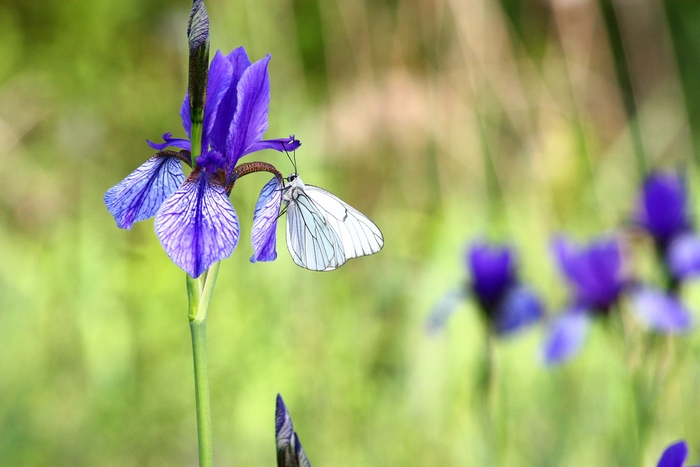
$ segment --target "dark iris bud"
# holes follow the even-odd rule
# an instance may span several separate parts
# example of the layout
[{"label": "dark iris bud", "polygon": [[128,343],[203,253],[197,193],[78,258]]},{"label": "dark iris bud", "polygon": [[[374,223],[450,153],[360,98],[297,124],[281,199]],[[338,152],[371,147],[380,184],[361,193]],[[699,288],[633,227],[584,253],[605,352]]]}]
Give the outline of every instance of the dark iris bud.
[{"label": "dark iris bud", "polygon": [[194,0],[192,6],[188,26],[189,58],[189,74],[188,91],[191,114],[191,119],[193,124],[202,123],[206,98],[206,92],[209,62],[209,22],[207,13],[204,4],[202,0]]}]

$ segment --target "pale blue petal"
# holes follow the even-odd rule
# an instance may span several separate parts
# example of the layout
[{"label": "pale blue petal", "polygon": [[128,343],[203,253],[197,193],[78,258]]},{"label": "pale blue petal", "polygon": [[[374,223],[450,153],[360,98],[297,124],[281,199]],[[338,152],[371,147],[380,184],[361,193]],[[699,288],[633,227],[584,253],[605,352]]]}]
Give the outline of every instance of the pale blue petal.
[{"label": "pale blue petal", "polygon": [[246,69],[237,86],[237,107],[232,124],[232,128],[227,141],[227,157],[229,157],[229,170],[233,169],[238,160],[252,144],[260,140],[268,125],[267,119],[270,96],[270,83],[267,68],[270,59],[270,55],[256,62]]},{"label": "pale blue petal", "polygon": [[450,318],[460,306],[468,299],[469,295],[466,287],[462,286],[449,291],[443,295],[437,303],[433,307],[426,321],[426,330],[429,334],[434,335],[443,329]]},{"label": "pale blue petal", "polygon": [[539,321],[543,316],[543,306],[540,300],[533,290],[524,285],[520,285],[510,289],[499,306],[493,319],[496,332],[503,334],[511,333]]},{"label": "pale blue petal", "polygon": [[194,172],[181,188],[174,193],[163,203],[156,216],[155,223],[156,233],[164,249],[173,262],[193,277],[198,277],[214,263],[231,255],[239,239],[239,225],[237,217],[224,188],[215,177],[205,172]]},{"label": "pale blue petal", "polygon": [[580,310],[575,309],[566,311],[561,315],[554,319],[550,326],[543,350],[545,363],[549,365],[554,365],[562,363],[574,357],[580,350],[584,342],[587,335],[590,322],[588,315]]},{"label": "pale blue petal", "polygon": [[676,298],[659,290],[648,287],[639,287],[631,293],[632,309],[638,317],[654,330],[669,333],[676,333],[689,330],[692,326],[692,317],[679,300]]},{"label": "pale blue petal", "polygon": [[251,239],[254,253],[250,260],[251,262],[262,261],[273,261],[277,258],[276,247],[276,230],[280,209],[282,196],[283,182],[275,176],[262,189],[255,208]]},{"label": "pale blue petal", "polygon": [[180,160],[174,157],[169,157],[156,154],[148,160],[118,184],[107,191],[104,197],[104,202],[120,228],[130,229],[135,222],[147,219],[155,215],[163,202],[176,190],[182,185],[185,179]]},{"label": "pale blue petal", "polygon": [[674,239],[670,244],[667,255],[667,261],[669,269],[675,278],[683,280],[700,275],[700,237],[693,234],[682,234]]}]

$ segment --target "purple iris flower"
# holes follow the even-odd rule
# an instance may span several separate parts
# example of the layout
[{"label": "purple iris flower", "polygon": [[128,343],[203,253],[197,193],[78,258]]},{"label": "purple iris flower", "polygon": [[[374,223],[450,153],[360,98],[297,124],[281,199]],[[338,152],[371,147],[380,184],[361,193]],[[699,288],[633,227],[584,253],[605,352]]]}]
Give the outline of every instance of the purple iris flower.
[{"label": "purple iris flower", "polygon": [[467,268],[471,271],[472,280],[467,286],[446,295],[436,306],[428,319],[428,330],[434,332],[443,326],[449,317],[462,301],[470,295],[474,297],[487,320],[497,334],[503,335],[508,334],[537,321],[543,316],[543,305],[532,289],[520,283],[517,277],[515,253],[512,248],[504,245],[495,245],[479,241],[471,246],[466,255]]},{"label": "purple iris flower", "polygon": [[664,172],[658,171],[650,174],[645,180],[633,220],[635,224],[643,228],[653,239],[660,257],[664,260],[665,265],[671,277],[671,289],[675,289],[678,284],[687,278],[700,273],[700,238],[693,231],[693,225],[688,204],[688,195],[684,178],[676,172]]},{"label": "purple iris flower", "polygon": [[[120,228],[130,229],[135,222],[155,216],[155,231],[164,249],[173,261],[193,277],[198,277],[214,263],[231,255],[238,241],[240,228],[236,213],[229,199],[230,191],[241,172],[237,170],[238,161],[245,155],[265,149],[293,152],[301,143],[292,137],[283,139],[261,140],[268,125],[267,119],[270,96],[270,86],[268,72],[269,55],[252,64],[242,46],[225,56],[218,50],[210,65],[203,119],[201,155],[191,162],[190,152],[191,122],[188,95],[184,100],[180,113],[187,139],[175,138],[169,133],[163,135],[164,143],[147,142],[157,153],[121,182],[106,192],[104,199],[108,209]],[[273,245],[270,252],[269,232],[276,228],[276,215],[262,217],[261,217],[254,224],[253,238],[269,240],[254,242],[254,256],[259,262],[276,258]],[[186,179],[180,162],[194,167]],[[180,148],[179,152],[165,149],[168,147]],[[275,168],[262,170],[276,172]]]},{"label": "purple iris flower", "polygon": [[681,440],[667,447],[663,453],[656,467],[683,467],[683,466],[688,454],[688,448],[686,442]]},{"label": "purple iris flower", "polygon": [[571,297],[568,307],[551,324],[544,348],[545,361],[550,364],[560,363],[573,357],[580,349],[587,335],[591,317],[608,315],[620,302],[624,295],[629,297],[635,314],[652,329],[661,332],[672,333],[686,331],[691,325],[691,316],[675,297],[669,295],[658,289],[637,284],[630,276],[626,270],[620,242],[615,237],[606,237],[600,238],[583,247],[574,244],[561,236],[552,241],[552,249],[557,263],[571,290]]},{"label": "purple iris flower", "polygon": [[276,403],[275,426],[275,432],[277,451],[277,461],[278,467],[310,467],[310,464],[293,426],[291,417],[280,395],[278,393]]}]

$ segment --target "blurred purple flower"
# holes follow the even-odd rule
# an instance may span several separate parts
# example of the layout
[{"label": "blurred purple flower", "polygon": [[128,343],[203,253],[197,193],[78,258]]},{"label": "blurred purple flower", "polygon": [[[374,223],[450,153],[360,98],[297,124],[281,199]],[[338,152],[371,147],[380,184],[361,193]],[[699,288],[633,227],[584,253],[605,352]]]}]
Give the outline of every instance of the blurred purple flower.
[{"label": "blurred purple flower", "polygon": [[688,448],[685,441],[681,440],[667,447],[663,453],[656,467],[683,467],[683,466],[688,454]]},{"label": "blurred purple flower", "polygon": [[464,299],[472,295],[496,333],[502,335],[510,333],[539,320],[543,315],[543,307],[537,295],[528,287],[519,283],[517,277],[514,251],[508,246],[495,245],[478,241],[472,245],[467,253],[467,267],[471,273],[472,281],[465,288],[446,294],[436,306],[428,319],[428,330],[434,332],[443,327],[449,317]]},{"label": "blurred purple flower", "polygon": [[608,315],[613,308],[618,305],[624,294],[630,297],[633,311],[639,319],[658,332],[672,333],[686,331],[691,325],[691,316],[676,298],[654,288],[638,285],[626,272],[620,243],[615,237],[603,237],[595,240],[585,247],[575,245],[563,237],[556,237],[552,243],[552,249],[558,266],[569,285],[572,295],[567,309],[551,322],[544,346],[544,361],[549,364],[561,363],[575,356],[581,348],[587,334],[590,317]]},{"label": "blurred purple flower", "polygon": [[642,191],[634,218],[636,223],[650,233],[657,244],[665,248],[674,237],[691,229],[691,223],[687,207],[687,194],[684,180],[677,174],[672,172],[652,172],[644,181]]},{"label": "blurred purple flower", "polygon": [[643,228],[653,239],[660,256],[665,262],[672,279],[671,288],[675,287],[677,283],[687,278],[700,273],[700,238],[693,233],[693,227],[688,202],[688,197],[684,178],[676,172],[665,172],[657,171],[651,173],[644,182],[636,211],[633,217],[634,223]]},{"label": "blurred purple flower", "polygon": [[281,396],[278,393],[276,403],[275,426],[275,432],[277,452],[277,461],[278,467],[310,467],[310,464],[293,426],[290,414],[287,410]]},{"label": "blurred purple flower", "polygon": [[[172,138],[170,132],[163,135],[164,143],[158,144],[148,141],[149,146],[159,151],[144,164],[106,193],[104,199],[108,209],[120,228],[130,229],[135,222],[155,216],[155,229],[163,247],[173,261],[193,277],[197,277],[214,263],[231,255],[240,236],[238,218],[228,197],[236,177],[235,166],[243,156],[264,149],[283,151],[294,151],[301,143],[292,137],[283,139],[260,140],[266,130],[270,93],[268,70],[269,56],[251,64],[243,47],[239,47],[225,57],[219,50],[210,64],[204,111],[201,154],[193,164],[190,158],[191,121],[189,99],[185,97],[180,113],[187,139]],[[267,224],[258,222],[253,236],[260,236],[259,230],[267,232],[277,217],[267,216]],[[269,252],[269,244],[263,242],[256,247],[268,247],[265,251],[255,251],[260,260],[267,260],[272,256]],[[186,180],[182,169],[181,160],[194,168]],[[168,151],[167,147],[181,148],[180,152]]]}]

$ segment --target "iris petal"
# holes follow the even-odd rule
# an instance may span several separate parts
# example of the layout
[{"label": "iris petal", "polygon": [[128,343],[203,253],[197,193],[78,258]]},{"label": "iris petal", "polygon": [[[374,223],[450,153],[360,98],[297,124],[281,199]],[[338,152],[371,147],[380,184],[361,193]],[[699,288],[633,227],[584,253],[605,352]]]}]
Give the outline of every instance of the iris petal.
[{"label": "iris petal", "polygon": [[226,58],[231,65],[232,70],[229,88],[221,100],[217,110],[217,117],[211,130],[210,137],[210,143],[213,148],[222,153],[226,151],[226,142],[231,129],[231,124],[236,110],[238,99],[237,85],[246,69],[252,65],[243,47],[239,47],[231,52]]},{"label": "iris petal", "polygon": [[[158,150],[163,150],[169,147],[176,147],[190,151],[191,149],[191,144],[189,140],[190,139],[172,138],[172,134],[170,132],[162,134],[162,138],[164,139],[164,143],[155,143],[147,139],[147,144],[152,148]],[[189,130],[188,132],[188,138],[189,136]]]},{"label": "iris petal", "polygon": [[552,242],[552,249],[559,267],[575,291],[576,299],[578,305],[600,309],[606,309],[618,300],[619,296],[626,284],[622,259],[621,247],[616,238],[612,237],[603,237],[593,241],[586,248],[582,248],[561,237],[556,237]]},{"label": "iris petal", "polygon": [[283,183],[278,177],[274,177],[262,189],[255,208],[252,232],[251,237],[254,253],[250,260],[251,262],[262,261],[273,261],[277,258],[276,247],[276,230],[281,204]]},{"label": "iris petal", "polygon": [[219,106],[224,96],[231,87],[232,75],[232,68],[231,64],[218,49],[210,65],[209,76],[207,86],[207,92],[203,125],[202,152],[206,152],[209,146],[210,135],[216,119]]},{"label": "iris petal", "polygon": [[281,152],[285,151],[290,152],[296,150],[301,144],[301,142],[293,137],[288,138],[284,138],[268,140],[262,140],[254,143],[246,149],[243,155],[245,155],[262,150],[269,149],[276,150]]},{"label": "iris petal", "polygon": [[532,290],[525,286],[520,285],[509,290],[494,317],[494,323],[496,331],[501,334],[513,332],[521,328],[534,323],[543,317],[543,307],[541,302],[537,296]]},{"label": "iris petal", "polygon": [[483,242],[475,242],[470,249],[468,256],[468,264],[472,277],[472,287],[482,306],[490,312],[496,304],[500,302],[507,289],[512,286],[515,281],[515,260],[513,251],[509,247],[488,244]]},{"label": "iris petal", "polygon": [[673,172],[654,172],[645,181],[635,220],[640,225],[648,231],[659,243],[664,245],[676,235],[689,228],[690,224],[686,202],[687,195],[683,178]]},{"label": "iris petal", "polygon": [[188,142],[191,138],[191,120],[189,99],[189,95],[187,92],[182,103],[180,110],[180,115],[183,126],[187,136]]},{"label": "iris petal", "polygon": [[118,184],[107,191],[104,197],[104,202],[120,228],[130,229],[135,222],[147,219],[155,215],[163,202],[176,190],[181,186],[185,179],[179,159],[158,153],[149,159]]},{"label": "iris petal", "polygon": [[684,234],[675,238],[670,245],[667,254],[667,261],[669,269],[675,278],[683,280],[700,274],[700,237],[692,234]]},{"label": "iris petal", "polygon": [[430,334],[436,334],[444,328],[450,318],[459,307],[460,305],[464,303],[469,296],[466,287],[458,287],[444,294],[434,306],[426,322],[426,331]]},{"label": "iris petal", "polygon": [[239,239],[239,225],[237,217],[224,188],[216,178],[205,172],[193,172],[193,173],[180,189],[175,192],[163,203],[156,216],[155,225],[156,233],[164,249],[173,262],[193,277],[198,277],[214,263],[231,255]]},{"label": "iris petal", "polygon": [[690,314],[684,307],[679,300],[659,290],[646,287],[641,287],[631,292],[631,298],[633,306],[633,310],[637,316],[652,328],[658,331],[672,333],[682,332],[688,330],[692,325],[692,318]]},{"label": "iris petal", "polygon": [[683,464],[686,459],[688,452],[687,444],[683,441],[679,441],[669,446],[668,446],[662,455],[656,467],[683,467]]},{"label": "iris petal", "polygon": [[573,309],[565,312],[554,320],[550,326],[549,331],[544,347],[544,357],[545,363],[551,365],[563,363],[576,355],[580,350],[587,334],[590,321],[588,315],[583,310],[577,309]]},{"label": "iris petal", "polygon": [[256,62],[246,69],[237,86],[237,106],[232,125],[227,141],[228,171],[232,170],[238,160],[252,144],[260,140],[268,125],[267,119],[270,96],[270,84],[267,69],[270,58],[269,55]]}]

